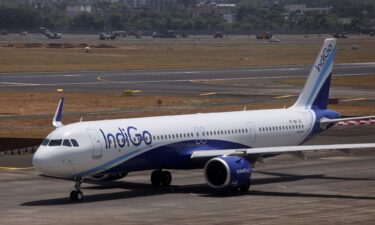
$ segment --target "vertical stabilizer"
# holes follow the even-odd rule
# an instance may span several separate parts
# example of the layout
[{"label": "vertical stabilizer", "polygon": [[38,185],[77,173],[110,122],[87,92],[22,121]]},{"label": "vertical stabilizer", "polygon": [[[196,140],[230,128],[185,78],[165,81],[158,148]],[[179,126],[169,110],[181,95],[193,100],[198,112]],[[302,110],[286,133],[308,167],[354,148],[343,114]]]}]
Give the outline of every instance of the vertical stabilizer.
[{"label": "vertical stabilizer", "polygon": [[55,128],[63,126],[62,121],[61,123],[62,119],[62,113],[64,101],[64,97],[61,97],[57,108],[54,116],[53,121],[52,123]]},{"label": "vertical stabilizer", "polygon": [[328,98],[334,58],[336,50],[336,39],[332,38],[328,38],[330,39],[325,39],[324,43],[318,56],[313,65],[308,78],[302,91],[298,99],[292,107],[315,108],[326,109],[327,107]]}]

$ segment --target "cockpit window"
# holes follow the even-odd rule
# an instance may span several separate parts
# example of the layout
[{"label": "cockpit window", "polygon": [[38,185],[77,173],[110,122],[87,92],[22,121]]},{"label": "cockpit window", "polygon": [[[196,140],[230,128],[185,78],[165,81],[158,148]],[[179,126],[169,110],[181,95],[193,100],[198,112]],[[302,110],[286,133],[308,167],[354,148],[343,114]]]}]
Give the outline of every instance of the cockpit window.
[{"label": "cockpit window", "polygon": [[79,147],[79,146],[78,142],[74,139],[72,139],[70,140],[74,147]]},{"label": "cockpit window", "polygon": [[63,140],[63,146],[71,147],[72,146],[69,140],[68,139],[64,139],[66,140]]},{"label": "cockpit window", "polygon": [[40,144],[43,146],[47,146],[50,140],[48,139],[44,139],[42,143]]},{"label": "cockpit window", "polygon": [[56,139],[54,140],[50,140],[49,145],[50,146],[61,146],[62,140],[63,139]]}]

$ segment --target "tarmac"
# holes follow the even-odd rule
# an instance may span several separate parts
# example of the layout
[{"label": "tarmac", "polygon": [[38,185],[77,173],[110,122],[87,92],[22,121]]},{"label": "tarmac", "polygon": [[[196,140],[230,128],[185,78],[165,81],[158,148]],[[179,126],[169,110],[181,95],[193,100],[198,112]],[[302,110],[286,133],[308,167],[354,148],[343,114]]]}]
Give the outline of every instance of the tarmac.
[{"label": "tarmac", "polygon": [[[173,177],[172,186],[167,188],[153,188],[150,183],[150,171],[132,173],[123,179],[115,182],[84,183],[82,191],[86,194],[84,201],[78,203],[69,201],[68,195],[73,187],[74,182],[43,177],[31,166],[31,155],[0,157],[0,193],[1,198],[0,211],[0,224],[153,224],[315,224],[374,224],[375,216],[375,150],[358,150],[349,155],[338,152],[309,152],[307,161],[300,160],[289,155],[280,155],[257,164],[252,179],[252,185],[249,193],[241,194],[236,193],[222,194],[213,192],[205,183],[202,170],[182,171],[171,171]],[[375,138],[375,127],[370,125],[358,126],[336,127],[311,140],[308,144],[315,144],[372,142]]]}]

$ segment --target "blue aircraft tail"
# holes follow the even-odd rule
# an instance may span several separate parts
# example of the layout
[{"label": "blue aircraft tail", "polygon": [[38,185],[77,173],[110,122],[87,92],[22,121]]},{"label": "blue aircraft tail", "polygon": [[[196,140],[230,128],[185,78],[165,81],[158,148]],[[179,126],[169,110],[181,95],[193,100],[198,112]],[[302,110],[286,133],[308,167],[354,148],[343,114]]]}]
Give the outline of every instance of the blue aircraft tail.
[{"label": "blue aircraft tail", "polygon": [[332,74],[333,64],[334,59],[336,50],[336,39],[330,38],[325,40],[320,52],[311,70],[302,92],[293,107],[312,108],[326,109],[327,108],[329,93],[330,86]]}]

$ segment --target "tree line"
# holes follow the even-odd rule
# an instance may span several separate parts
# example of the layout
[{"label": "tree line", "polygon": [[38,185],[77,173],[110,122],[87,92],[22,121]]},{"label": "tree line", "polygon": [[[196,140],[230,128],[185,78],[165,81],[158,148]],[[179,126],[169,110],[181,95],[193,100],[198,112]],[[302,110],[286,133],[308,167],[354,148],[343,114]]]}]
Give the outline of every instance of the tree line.
[{"label": "tree line", "polygon": [[[36,29],[42,26],[51,29],[67,31],[90,31],[131,30],[156,31],[165,30],[213,32],[217,31],[230,32],[250,32],[265,31],[290,32],[301,32],[312,31],[319,32],[354,31],[359,32],[367,30],[372,30],[375,26],[375,0],[282,0],[277,4],[264,5],[264,0],[238,0],[235,12],[237,20],[233,23],[228,23],[221,15],[211,14],[192,17],[193,9],[186,6],[183,0],[179,0],[163,9],[132,9],[122,1],[116,2],[97,0],[93,2],[91,12],[82,12],[72,17],[66,15],[67,2],[52,2],[47,5],[35,5],[19,4],[15,6],[0,5],[0,29],[5,29],[13,31]],[[297,13],[286,14],[285,4],[304,3],[311,7],[331,7],[330,13],[307,12],[303,14]],[[350,18],[352,23],[344,25],[339,22],[340,17]]]}]

